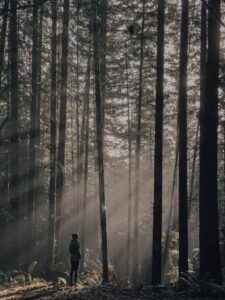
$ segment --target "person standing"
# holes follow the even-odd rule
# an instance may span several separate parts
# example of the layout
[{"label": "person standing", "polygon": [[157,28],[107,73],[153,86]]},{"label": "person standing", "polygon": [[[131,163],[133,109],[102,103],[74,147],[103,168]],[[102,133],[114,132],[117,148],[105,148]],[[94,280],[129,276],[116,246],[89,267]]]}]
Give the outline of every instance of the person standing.
[{"label": "person standing", "polygon": [[75,277],[74,282],[75,286],[77,283],[77,275],[79,266],[79,262],[81,257],[80,250],[80,246],[78,240],[78,235],[79,234],[75,233],[73,234],[72,235],[72,239],[69,246],[69,250],[71,257],[70,262],[71,260],[71,264],[70,281],[70,285],[73,285],[73,273],[75,273]]}]

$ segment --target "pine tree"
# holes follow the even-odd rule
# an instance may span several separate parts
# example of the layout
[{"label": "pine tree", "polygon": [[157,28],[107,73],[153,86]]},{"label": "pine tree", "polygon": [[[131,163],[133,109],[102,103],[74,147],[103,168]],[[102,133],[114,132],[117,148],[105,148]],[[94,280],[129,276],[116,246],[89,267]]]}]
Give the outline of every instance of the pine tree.
[{"label": "pine tree", "polygon": [[153,242],[152,265],[152,284],[155,285],[161,284],[161,273],[162,237],[162,162],[163,140],[163,111],[164,89],[164,16],[165,4],[164,0],[160,0],[158,4],[158,13],[157,54],[157,68],[156,91],[156,102],[155,125],[155,149],[154,172],[154,199],[153,222]]},{"label": "pine tree", "polygon": [[10,16],[10,54],[11,62],[10,71],[11,82],[14,82],[11,85],[11,97],[10,128],[11,129],[10,136],[10,159],[11,163],[10,167],[11,171],[10,185],[10,189],[9,194],[13,218],[12,222],[11,243],[11,264],[13,268],[18,267],[18,263],[19,229],[18,227],[19,223],[19,165],[19,159],[18,150],[19,146],[18,135],[19,120],[18,111],[18,105],[19,101],[18,94],[18,46],[17,23],[17,19],[16,0],[10,0],[10,8],[12,12]]},{"label": "pine tree", "polygon": [[189,0],[183,0],[182,3],[181,31],[180,57],[179,68],[179,91],[178,110],[178,114],[179,146],[178,144],[179,152],[179,277],[183,273],[188,271],[188,212],[187,179],[187,77],[188,55],[188,22]]},{"label": "pine tree", "polygon": [[56,222],[55,227],[56,249],[56,255],[58,258],[59,252],[60,233],[61,223],[61,217],[62,203],[64,183],[64,176],[65,154],[65,150],[66,128],[66,122],[67,118],[66,114],[67,108],[67,88],[68,66],[68,37],[69,15],[69,0],[64,0],[63,7],[63,21],[62,44],[61,69],[61,79],[60,100],[60,104],[59,127],[59,140],[58,144],[57,167],[56,190]]},{"label": "pine tree", "polygon": [[[218,125],[218,96],[219,74],[219,60],[220,38],[220,25],[215,15],[220,19],[220,0],[209,0],[208,4],[210,9],[208,15],[208,45],[206,69],[205,93],[201,96],[200,119],[200,277],[215,280],[218,284],[222,283],[221,265],[219,239],[218,218],[217,189],[217,158],[218,148],[217,141],[218,135],[217,131]],[[203,11],[202,16],[202,60],[205,60],[205,15]]]},{"label": "pine tree", "polygon": [[94,11],[93,24],[93,30],[94,62],[95,84],[95,91],[96,113],[96,128],[97,148],[98,162],[99,184],[99,201],[100,211],[101,241],[102,258],[103,272],[103,282],[107,283],[109,281],[108,274],[108,257],[107,234],[106,209],[105,198],[104,166],[103,147],[103,137],[102,126],[103,122],[102,117],[102,104],[101,85],[100,81],[101,81],[100,71],[99,54],[99,30],[98,13],[97,15],[98,9],[98,4],[93,4]]},{"label": "pine tree", "polygon": [[48,237],[47,264],[47,268],[50,272],[54,260],[55,234],[55,221],[56,189],[56,135],[57,137],[56,128],[56,106],[57,102],[56,87],[56,52],[57,44],[56,46],[57,23],[57,0],[51,0],[52,27],[51,32],[51,108],[50,106],[51,111],[51,115],[50,128],[51,132],[50,143],[50,171],[49,194],[49,204],[48,227]]}]

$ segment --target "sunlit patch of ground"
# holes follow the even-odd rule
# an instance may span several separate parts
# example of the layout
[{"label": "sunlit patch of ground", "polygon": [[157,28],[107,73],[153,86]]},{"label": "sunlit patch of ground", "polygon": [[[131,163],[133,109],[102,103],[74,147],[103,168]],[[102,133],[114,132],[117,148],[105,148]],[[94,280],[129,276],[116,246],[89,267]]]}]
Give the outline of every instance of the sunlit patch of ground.
[{"label": "sunlit patch of ground", "polygon": [[[163,290],[154,293],[152,289],[125,288],[118,285],[90,286],[76,285],[78,286],[62,286],[54,285],[51,283],[46,282],[44,283],[39,283],[14,287],[6,289],[0,291],[0,299],[6,300],[21,299],[27,300],[38,299],[48,300],[51,299],[66,299],[91,300],[95,299],[104,300],[124,300],[133,299],[138,300],[147,299],[151,300],[174,299],[197,299],[195,300],[212,299],[206,297],[200,298],[198,297],[190,298],[184,295],[171,293],[165,294]],[[222,298],[216,298],[219,299],[224,299]]]},{"label": "sunlit patch of ground", "polygon": [[25,293],[28,293],[34,291],[38,292],[45,288],[50,288],[51,285],[49,283],[45,282],[41,283],[36,283],[20,285],[14,287],[6,288],[0,290],[0,299],[20,299],[19,297]]}]

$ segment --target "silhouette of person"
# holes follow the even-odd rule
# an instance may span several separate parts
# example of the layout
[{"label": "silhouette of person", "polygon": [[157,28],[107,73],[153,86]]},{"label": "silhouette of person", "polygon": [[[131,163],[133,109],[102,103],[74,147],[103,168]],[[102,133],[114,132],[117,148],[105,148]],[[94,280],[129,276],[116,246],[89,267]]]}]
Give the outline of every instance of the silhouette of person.
[{"label": "silhouette of person", "polygon": [[80,246],[78,240],[78,235],[79,234],[76,233],[72,234],[72,239],[69,246],[69,250],[71,257],[70,262],[71,260],[71,264],[70,281],[70,285],[74,284],[73,283],[73,274],[75,271],[75,278],[74,283],[76,286],[77,282],[77,275],[79,266],[79,262],[81,257],[80,250]]}]

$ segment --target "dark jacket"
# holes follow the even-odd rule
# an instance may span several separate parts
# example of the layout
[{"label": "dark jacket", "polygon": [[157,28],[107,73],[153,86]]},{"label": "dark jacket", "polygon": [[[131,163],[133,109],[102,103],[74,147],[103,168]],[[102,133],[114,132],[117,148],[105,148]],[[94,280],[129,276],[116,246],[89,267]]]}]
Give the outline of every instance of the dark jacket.
[{"label": "dark jacket", "polygon": [[81,256],[80,252],[80,248],[79,244],[77,240],[71,240],[69,248],[69,251],[71,255],[71,261],[76,262],[80,260]]}]

